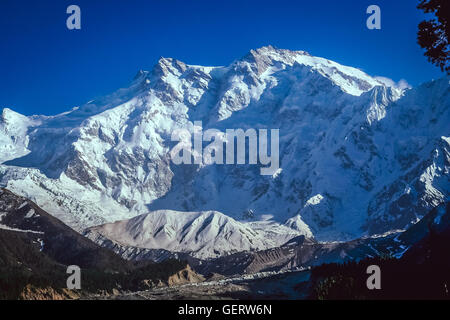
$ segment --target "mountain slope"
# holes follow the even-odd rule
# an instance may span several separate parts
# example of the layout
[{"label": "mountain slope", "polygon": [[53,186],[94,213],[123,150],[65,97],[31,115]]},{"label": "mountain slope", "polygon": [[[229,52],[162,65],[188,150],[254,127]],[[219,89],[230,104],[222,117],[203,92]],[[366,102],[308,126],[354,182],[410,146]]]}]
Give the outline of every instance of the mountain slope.
[{"label": "mountain slope", "polygon": [[82,268],[113,269],[117,271],[126,271],[130,269],[126,262],[109,250],[100,247],[88,239],[82,236],[64,224],[41,209],[32,202],[22,197],[17,196],[8,190],[2,189],[0,192],[0,229],[20,233],[26,234],[28,238],[32,239],[41,252],[47,255],[52,259],[62,264],[67,265],[76,264]]},{"label": "mountain slope", "polygon": [[98,243],[103,244],[103,242],[112,240],[123,246],[127,246],[150,249],[162,249],[174,252],[187,253],[193,257],[200,258],[209,258],[241,251],[253,251],[280,246],[292,238],[300,235],[300,233],[287,227],[267,223],[265,224],[253,222],[239,222],[218,212],[211,211],[205,212],[178,212],[166,210],[162,210],[135,217],[131,219],[94,227],[85,231],[84,235]]},{"label": "mountain slope", "polygon": [[[446,300],[450,299],[448,288],[450,277],[448,271],[450,267],[450,257],[448,253],[448,245],[450,238],[450,203],[447,203],[446,207],[442,206],[439,210],[434,210],[427,215],[427,231],[420,240],[415,242],[404,254],[400,259],[373,257],[344,264],[326,264],[312,269],[310,287],[310,299],[375,299],[392,300],[405,299]],[[369,265],[378,265],[381,270],[381,275],[382,290],[368,290],[366,284],[367,277],[366,270]],[[418,238],[417,230],[411,230],[410,234],[404,236]]]},{"label": "mountain slope", "polygon": [[[0,189],[0,299],[76,299],[85,294],[90,294],[115,290],[139,290],[165,283],[169,285],[177,281],[187,281],[199,279],[184,262],[168,260],[160,264],[150,263],[134,263],[122,259],[111,251],[101,247],[77,233],[41,209],[32,202],[16,195],[5,189]],[[68,275],[66,271],[68,265],[78,265],[81,269],[81,291],[73,291],[66,289],[66,282]],[[190,278],[182,278],[185,270]]]}]

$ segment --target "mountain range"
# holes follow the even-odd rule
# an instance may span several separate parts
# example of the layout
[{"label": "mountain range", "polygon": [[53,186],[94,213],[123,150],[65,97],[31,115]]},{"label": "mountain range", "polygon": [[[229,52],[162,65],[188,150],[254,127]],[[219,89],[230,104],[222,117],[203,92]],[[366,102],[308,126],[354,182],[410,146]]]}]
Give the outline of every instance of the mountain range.
[{"label": "mountain range", "polygon": [[[382,77],[373,77],[356,68],[341,65],[325,58],[315,57],[304,51],[290,51],[269,46],[257,49],[224,67],[208,67],[189,65],[172,58],[161,58],[151,71],[139,71],[129,87],[56,116],[24,116],[4,107],[0,119],[0,186],[29,199],[74,229],[100,244],[113,243],[118,247],[186,254],[195,259],[217,258],[241,252],[254,252],[281,248],[291,241],[322,243],[346,242],[398,233],[414,226],[431,210],[449,202],[450,138],[450,78],[446,77],[411,88],[396,85]],[[260,175],[260,165],[173,164],[168,153],[174,144],[170,135],[177,129],[193,129],[194,121],[201,121],[204,129],[279,129],[280,167],[272,176]]]}]

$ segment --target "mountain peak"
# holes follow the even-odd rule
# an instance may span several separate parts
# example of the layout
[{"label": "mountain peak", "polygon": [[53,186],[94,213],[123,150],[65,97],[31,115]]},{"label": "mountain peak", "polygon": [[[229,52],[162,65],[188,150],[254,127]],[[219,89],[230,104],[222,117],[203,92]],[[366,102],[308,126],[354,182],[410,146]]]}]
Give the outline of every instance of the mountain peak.
[{"label": "mountain peak", "polygon": [[290,55],[304,55],[311,56],[308,52],[300,50],[296,50],[282,49],[275,47],[271,45],[266,45],[268,46],[263,46],[259,48],[250,50],[249,54],[256,55],[269,55],[273,54]]},{"label": "mountain peak", "polygon": [[346,66],[325,58],[313,56],[305,51],[295,51],[284,49],[279,49],[272,46],[266,46],[252,50],[242,58],[234,62],[233,66],[241,73],[253,72],[256,77],[261,77],[264,73],[269,74],[280,71],[290,69],[298,69],[294,73],[305,67],[305,75],[311,71],[330,80],[345,92],[354,96],[358,96],[378,85],[386,85],[357,68]]},{"label": "mountain peak", "polygon": [[4,108],[2,111],[1,118],[2,121],[13,121],[17,119],[28,118],[8,108]]},{"label": "mountain peak", "polygon": [[186,70],[188,66],[183,62],[179,60],[173,58],[169,58],[161,57],[156,64],[153,69],[153,73],[158,76],[163,76],[168,74],[169,73],[176,74],[174,75],[179,75],[186,71]]},{"label": "mountain peak", "polygon": [[295,61],[298,56],[312,56],[305,51],[293,51],[285,49],[279,49],[269,45],[254,49],[250,50],[242,59],[237,61],[242,61],[252,63],[256,63],[258,70],[258,74],[264,72],[267,67],[277,62],[280,62],[287,65],[294,65]]}]

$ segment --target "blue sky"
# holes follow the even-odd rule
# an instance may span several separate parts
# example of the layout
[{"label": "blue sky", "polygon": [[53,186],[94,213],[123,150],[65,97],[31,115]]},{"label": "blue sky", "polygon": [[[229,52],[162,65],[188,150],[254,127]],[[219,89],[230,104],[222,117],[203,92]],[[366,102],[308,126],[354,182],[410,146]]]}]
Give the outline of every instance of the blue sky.
[{"label": "blue sky", "polygon": [[[340,63],[357,67],[372,75],[386,76],[396,81],[405,79],[413,86],[444,75],[427,61],[416,41],[417,24],[425,17],[416,7],[417,0],[344,0],[316,1],[214,0],[207,1],[199,0],[42,0],[38,1],[0,0],[0,108],[7,107],[24,114],[57,114],[128,85],[139,69],[151,69],[160,56],[173,57],[190,64],[209,65],[226,65],[255,48],[270,44],[279,48],[308,51],[313,55],[325,57]],[[66,8],[73,3],[81,7],[82,29],[75,31],[66,29]],[[366,9],[371,3],[381,7],[382,30],[368,30],[366,26]]]}]

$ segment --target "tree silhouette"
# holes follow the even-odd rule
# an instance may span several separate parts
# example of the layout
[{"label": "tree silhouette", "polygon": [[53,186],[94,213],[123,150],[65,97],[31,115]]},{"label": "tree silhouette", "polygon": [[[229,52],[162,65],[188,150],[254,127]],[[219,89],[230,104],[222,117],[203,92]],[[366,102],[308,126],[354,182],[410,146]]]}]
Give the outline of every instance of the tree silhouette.
[{"label": "tree silhouette", "polygon": [[450,62],[449,41],[450,27],[449,23],[450,17],[450,0],[421,0],[417,7],[417,8],[424,11],[426,13],[431,13],[435,15],[435,18],[421,22],[418,27],[418,42],[420,46],[426,50],[425,54],[430,62],[440,67],[442,71],[446,71],[450,75]]}]

